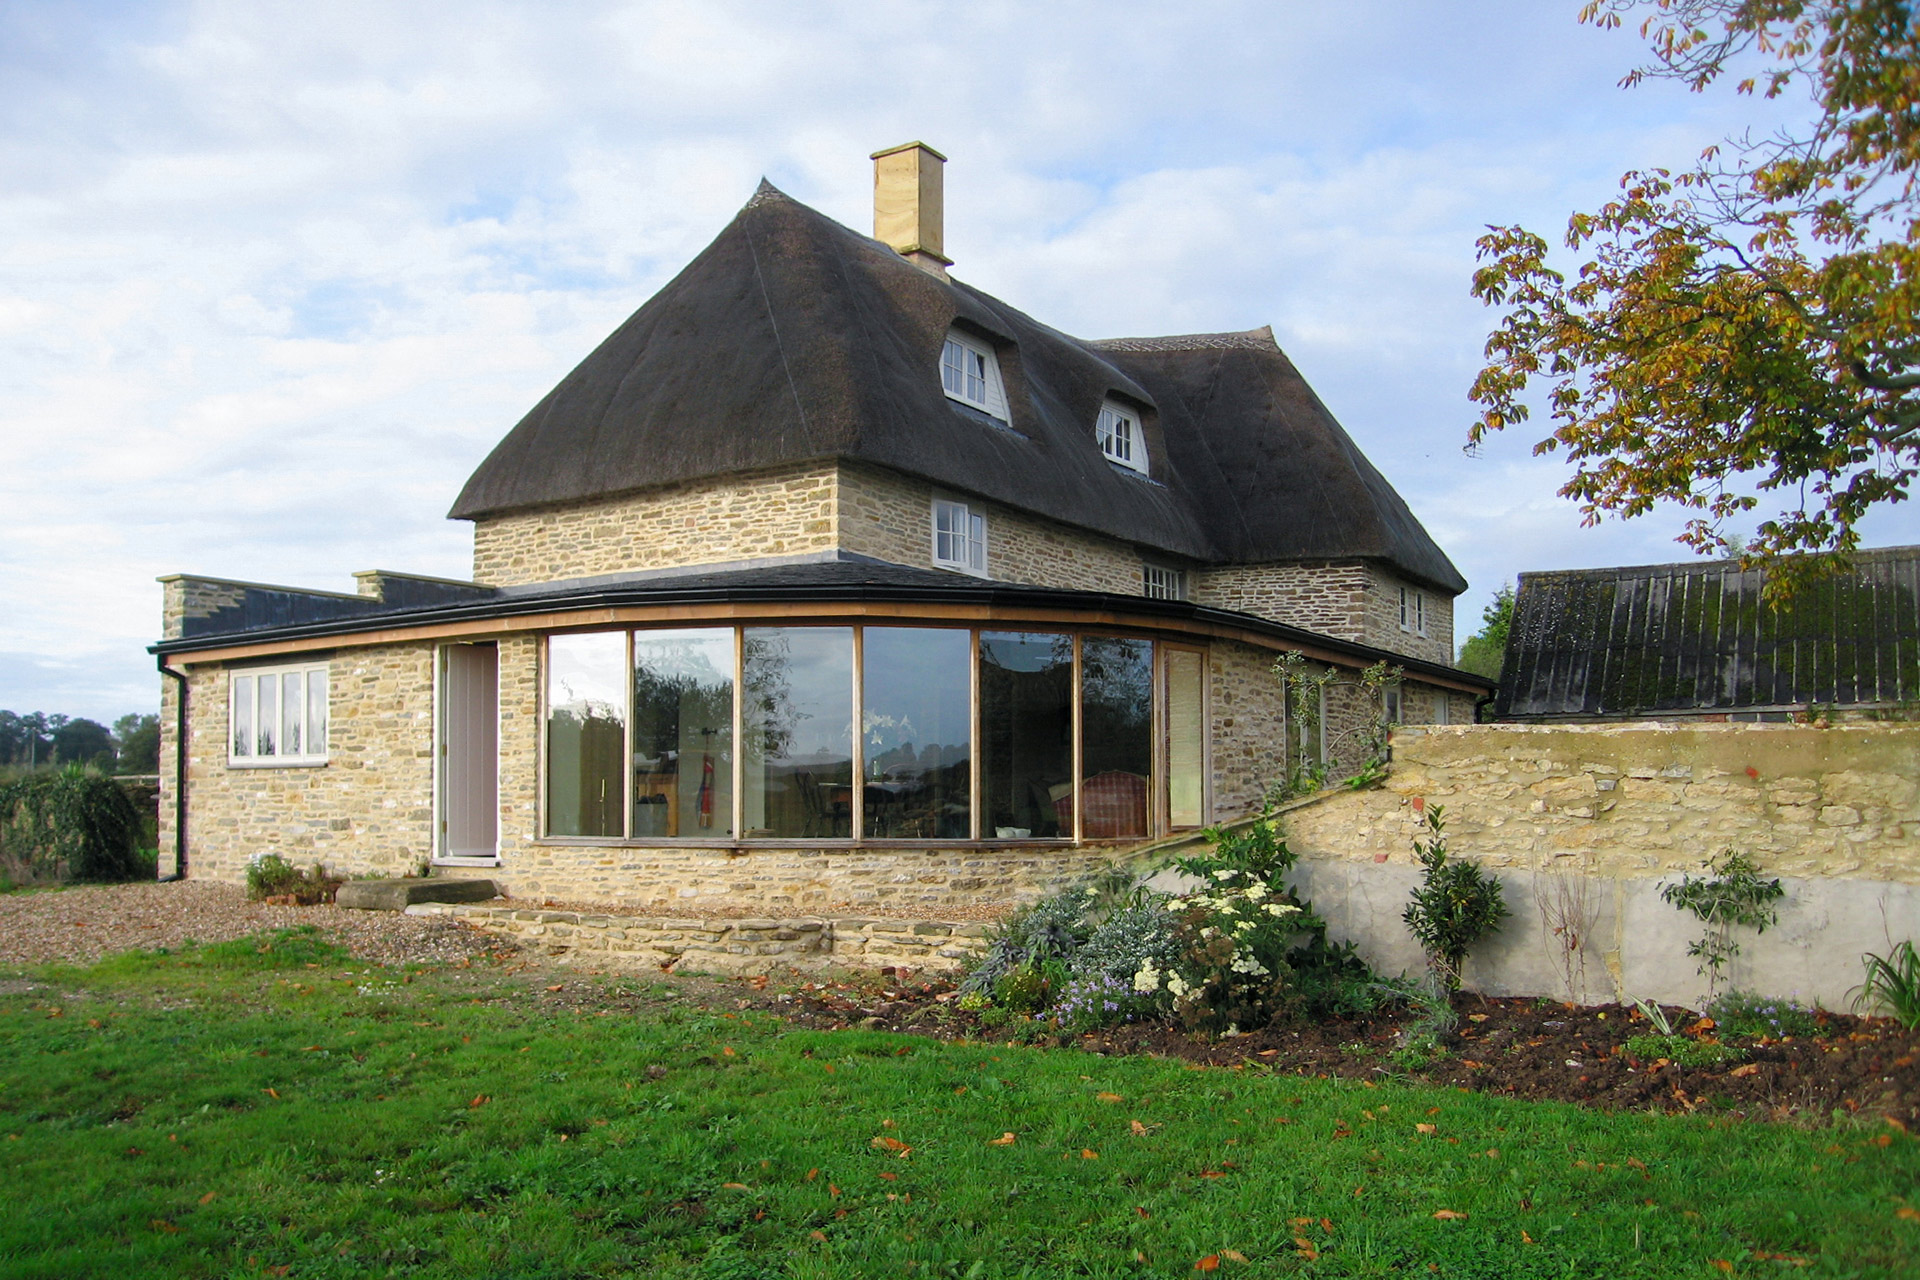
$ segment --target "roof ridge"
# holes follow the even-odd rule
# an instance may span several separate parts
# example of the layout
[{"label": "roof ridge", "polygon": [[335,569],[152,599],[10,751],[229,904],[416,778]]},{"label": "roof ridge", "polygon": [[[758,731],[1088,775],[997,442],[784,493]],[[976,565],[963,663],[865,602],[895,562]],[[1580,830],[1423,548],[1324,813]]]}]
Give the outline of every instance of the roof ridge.
[{"label": "roof ridge", "polygon": [[792,197],[772,184],[768,178],[763,175],[754,193],[742,207],[743,211],[753,209],[775,200],[785,201],[793,203]]},{"label": "roof ridge", "polygon": [[1229,349],[1279,350],[1271,325],[1247,331],[1087,340],[1084,345],[1100,350],[1147,352]]}]

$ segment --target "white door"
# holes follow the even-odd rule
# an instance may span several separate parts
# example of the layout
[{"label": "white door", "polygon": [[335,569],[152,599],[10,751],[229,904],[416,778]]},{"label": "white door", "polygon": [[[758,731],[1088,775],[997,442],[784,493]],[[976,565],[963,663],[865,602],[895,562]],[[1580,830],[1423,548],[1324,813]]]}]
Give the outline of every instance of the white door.
[{"label": "white door", "polygon": [[446,858],[494,858],[497,851],[498,791],[497,648],[496,644],[450,644],[441,649],[439,732],[439,856]]}]

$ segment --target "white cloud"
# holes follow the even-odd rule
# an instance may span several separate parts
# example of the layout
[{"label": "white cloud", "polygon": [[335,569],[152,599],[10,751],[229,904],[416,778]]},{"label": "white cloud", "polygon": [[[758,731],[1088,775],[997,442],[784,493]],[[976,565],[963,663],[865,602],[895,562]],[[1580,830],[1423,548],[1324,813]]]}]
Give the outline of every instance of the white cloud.
[{"label": "white cloud", "polygon": [[[1671,520],[1588,532],[1554,492],[1564,473],[1513,439],[1470,461],[1458,453],[1485,317],[1465,292],[1482,224],[1519,220],[1549,232],[1634,164],[1681,163],[1754,107],[1657,86],[1617,92],[1634,40],[1575,26],[1569,6],[1510,0],[1459,11],[1415,2],[955,3],[490,3],[455,6],[207,2],[113,10],[28,0],[0,9],[0,491],[0,705],[107,717],[152,703],[158,574],[179,570],[342,589],[351,570],[378,566],[458,576],[467,570],[468,531],[440,518],[473,464],[560,376],[720,230],[764,173],[797,197],[864,230],[871,149],[918,136],[948,152],[949,246],[962,277],[1061,329],[1094,336],[1266,325],[1476,584],[1464,622],[1498,581],[1528,567],[1674,557]],[[1889,519],[1880,540],[1915,537],[1911,523]]]}]

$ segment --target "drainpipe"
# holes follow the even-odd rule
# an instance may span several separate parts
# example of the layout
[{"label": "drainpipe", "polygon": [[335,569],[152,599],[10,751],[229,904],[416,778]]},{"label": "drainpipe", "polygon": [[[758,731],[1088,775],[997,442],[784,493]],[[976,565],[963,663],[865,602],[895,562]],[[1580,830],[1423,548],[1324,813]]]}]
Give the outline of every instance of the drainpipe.
[{"label": "drainpipe", "polygon": [[1497,691],[1477,699],[1474,705],[1474,723],[1493,723],[1489,715],[1483,717],[1483,712],[1497,700]]},{"label": "drainpipe", "polygon": [[177,681],[176,729],[174,736],[176,751],[174,791],[176,850],[176,871],[162,882],[174,882],[186,879],[188,867],[187,838],[187,789],[188,759],[187,738],[189,682],[185,674],[170,667],[166,654],[157,657],[159,674]]}]

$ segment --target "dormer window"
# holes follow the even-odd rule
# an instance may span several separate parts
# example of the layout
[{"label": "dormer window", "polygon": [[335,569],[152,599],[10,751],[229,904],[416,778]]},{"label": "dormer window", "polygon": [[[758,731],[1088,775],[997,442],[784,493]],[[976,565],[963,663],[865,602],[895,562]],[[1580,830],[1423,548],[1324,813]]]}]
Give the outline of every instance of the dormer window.
[{"label": "dormer window", "polygon": [[1137,413],[1109,401],[1101,408],[1096,429],[1096,433],[1102,452],[1110,461],[1145,474],[1148,468],[1145,443]]},{"label": "dormer window", "polygon": [[941,366],[943,389],[949,398],[987,414],[1001,422],[1010,421],[997,357],[987,342],[951,329],[944,343]]}]

